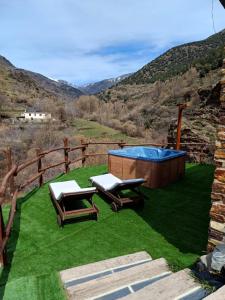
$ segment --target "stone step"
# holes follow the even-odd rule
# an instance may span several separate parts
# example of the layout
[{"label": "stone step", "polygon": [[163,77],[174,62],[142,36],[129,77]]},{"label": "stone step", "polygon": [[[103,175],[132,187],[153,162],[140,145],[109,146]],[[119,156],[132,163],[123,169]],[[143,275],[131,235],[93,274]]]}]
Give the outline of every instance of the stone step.
[{"label": "stone step", "polygon": [[74,283],[78,284],[76,283],[84,281],[90,276],[96,277],[100,276],[105,274],[102,273],[111,273],[111,269],[121,268],[125,268],[133,265],[134,264],[140,264],[144,262],[152,260],[151,256],[145,251],[141,251],[128,255],[121,256],[101,261],[68,269],[60,272],[61,279],[65,286],[72,285],[74,281]]},{"label": "stone step", "polygon": [[216,291],[205,298],[203,299],[208,300],[224,300],[225,298],[225,286],[224,286],[220,288]]},{"label": "stone step", "polygon": [[127,296],[126,296],[119,299],[126,300],[147,300],[151,299],[164,300],[194,300],[199,300],[205,297],[206,293],[199,283],[193,278],[189,269],[185,269],[162,279],[148,286],[147,286],[140,290]]},{"label": "stone step", "polygon": [[128,289],[129,286],[134,284],[139,283],[148,279],[159,278],[171,274],[166,261],[164,258],[163,258],[152,261],[146,262],[146,263],[134,266],[132,268],[121,270],[118,272],[114,272],[104,277],[99,278],[83,283],[73,286],[67,288],[67,292],[70,299],[80,299],[78,300],[87,299],[93,299],[101,297],[106,294],[119,290],[124,287]]}]

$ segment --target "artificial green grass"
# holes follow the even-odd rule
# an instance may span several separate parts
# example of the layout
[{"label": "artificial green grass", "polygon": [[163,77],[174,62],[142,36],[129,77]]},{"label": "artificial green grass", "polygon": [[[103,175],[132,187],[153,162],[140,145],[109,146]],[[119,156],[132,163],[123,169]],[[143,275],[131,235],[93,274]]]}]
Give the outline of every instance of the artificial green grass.
[{"label": "artificial green grass", "polygon": [[[99,221],[76,222],[65,225],[63,229],[59,228],[56,222],[56,213],[48,196],[48,184],[19,200],[18,209],[11,236],[8,245],[9,266],[2,271],[0,281],[1,287],[0,291],[3,298],[7,300],[19,299],[47,299],[51,300],[64,299],[64,292],[59,282],[57,272],[64,269],[108,258],[144,250],[150,253],[153,258],[165,257],[174,270],[190,267],[206,248],[209,217],[211,184],[214,170],[214,166],[204,165],[194,165],[188,164],[185,178],[180,181],[162,189],[151,190],[142,188],[146,197],[144,210],[135,210],[126,207],[117,213],[111,212],[110,205],[95,194],[94,199],[100,210]],[[77,169],[55,180],[59,181],[76,179],[80,186],[85,187],[89,184],[88,177],[106,172],[106,166],[99,166]]]},{"label": "artificial green grass", "polygon": [[27,299],[34,300],[50,299],[59,300],[66,299],[65,294],[61,286],[60,280],[59,276],[56,271],[45,275],[36,276],[30,275],[32,276],[21,277],[18,279],[9,282],[6,287],[4,294],[3,299],[9,299],[13,300],[20,299],[29,300]]}]

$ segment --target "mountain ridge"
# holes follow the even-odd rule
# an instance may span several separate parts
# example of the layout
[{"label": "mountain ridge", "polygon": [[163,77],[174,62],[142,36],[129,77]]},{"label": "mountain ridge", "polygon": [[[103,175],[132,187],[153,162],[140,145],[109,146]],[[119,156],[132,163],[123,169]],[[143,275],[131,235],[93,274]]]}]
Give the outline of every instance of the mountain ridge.
[{"label": "mountain ridge", "polygon": [[6,66],[5,67],[11,68],[9,67],[15,68],[15,67],[9,60],[4,57],[5,56],[0,55],[0,66],[2,67]]},{"label": "mountain ridge", "polygon": [[110,88],[117,84],[124,79],[132,74],[133,73],[131,73],[122,75],[113,78],[105,79],[92,83],[82,86],[78,86],[78,89],[87,94],[93,95],[102,92],[108,88]]},{"label": "mountain ridge", "polygon": [[36,99],[36,102],[45,101],[51,100],[60,102],[61,101],[71,101],[84,94],[81,91],[73,87],[62,82],[53,80],[39,73],[34,72],[20,68],[15,67],[10,61],[3,56],[0,55],[0,92],[1,102],[5,102],[5,104],[10,106],[16,104],[25,106],[32,106]]},{"label": "mountain ridge", "polygon": [[164,81],[173,77],[180,74],[184,74],[190,67],[198,64],[197,60],[201,60],[209,57],[209,52],[211,52],[211,56],[216,55],[216,49],[221,48],[222,53],[225,42],[225,28],[223,30],[205,39],[198,41],[182,44],[174,47],[170,49],[152,61],[145,65],[139,70],[132,75],[126,78],[119,83],[119,85],[132,84],[138,84],[153,83],[158,80]]},{"label": "mountain ridge", "polygon": [[[191,106],[184,114],[183,120],[186,124],[189,133],[192,132],[196,139],[201,139],[207,142],[215,142],[217,122],[219,107],[219,91],[220,87],[218,83],[221,77],[220,72],[224,56],[225,30],[202,41],[190,43],[173,48],[169,50],[160,56],[129,77],[120,82],[116,85],[99,94],[95,104],[96,109],[85,114],[81,111],[81,115],[88,119],[99,120],[103,124],[121,130],[129,135],[149,137],[155,141],[161,141],[167,138],[168,131],[169,127],[177,115],[177,104],[182,103],[189,102]],[[89,102],[94,102],[94,99],[90,98]],[[82,100],[80,106],[82,109]]]}]

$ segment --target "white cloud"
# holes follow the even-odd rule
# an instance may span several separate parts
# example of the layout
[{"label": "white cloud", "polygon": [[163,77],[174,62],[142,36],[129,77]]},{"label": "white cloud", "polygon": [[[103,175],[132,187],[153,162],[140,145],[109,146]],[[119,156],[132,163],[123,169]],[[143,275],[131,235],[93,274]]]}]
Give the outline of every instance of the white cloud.
[{"label": "white cloud", "polygon": [[[54,78],[60,78],[73,81],[83,81],[96,80],[134,71],[150,60],[153,56],[152,49],[154,49],[154,54],[179,43],[202,39],[212,34],[211,0],[191,0],[187,1],[173,0],[169,1],[161,0],[83,0],[19,0],[0,0],[0,27],[5,29],[0,31],[0,54],[5,55],[17,66],[33,70]],[[214,13],[216,27],[218,31],[225,27],[225,11],[217,0],[215,0],[215,9]],[[120,52],[121,43],[129,48],[130,44],[143,44],[143,56],[132,51],[126,55]],[[118,53],[101,54],[102,49],[111,47],[118,48]]]}]

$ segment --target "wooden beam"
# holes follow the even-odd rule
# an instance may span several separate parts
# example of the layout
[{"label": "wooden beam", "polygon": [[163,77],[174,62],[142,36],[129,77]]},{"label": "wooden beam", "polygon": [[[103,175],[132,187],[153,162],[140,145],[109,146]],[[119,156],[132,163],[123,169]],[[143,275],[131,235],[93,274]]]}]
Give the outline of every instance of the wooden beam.
[{"label": "wooden beam", "polygon": [[179,104],[178,107],[178,116],[177,131],[176,146],[176,150],[179,150],[180,149],[181,139],[181,132],[182,118],[182,114],[183,110],[187,107],[187,104]]}]

